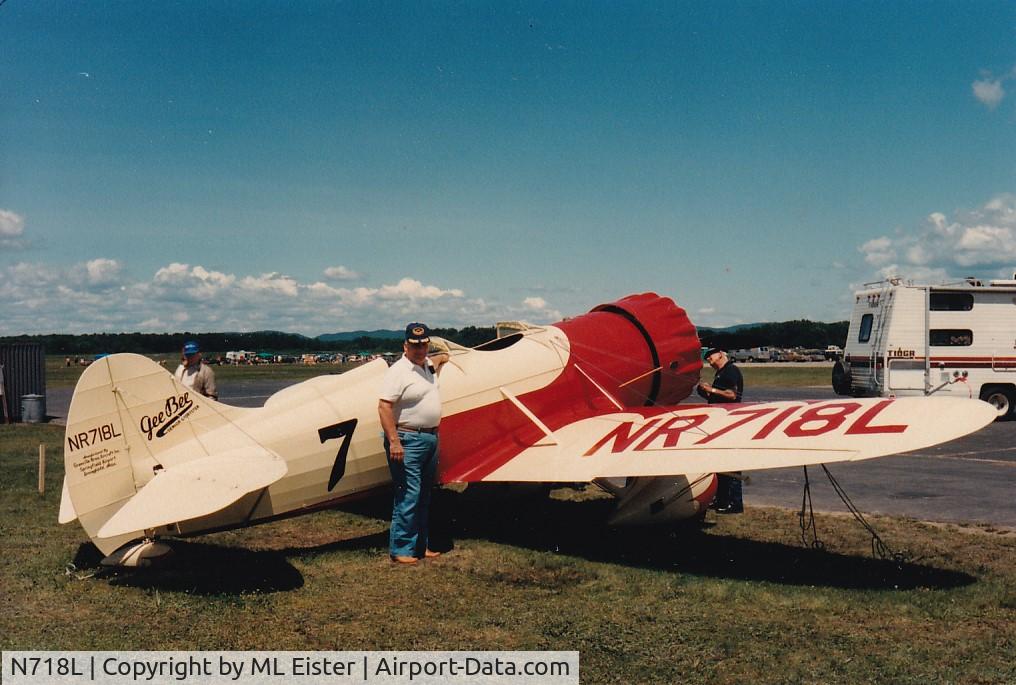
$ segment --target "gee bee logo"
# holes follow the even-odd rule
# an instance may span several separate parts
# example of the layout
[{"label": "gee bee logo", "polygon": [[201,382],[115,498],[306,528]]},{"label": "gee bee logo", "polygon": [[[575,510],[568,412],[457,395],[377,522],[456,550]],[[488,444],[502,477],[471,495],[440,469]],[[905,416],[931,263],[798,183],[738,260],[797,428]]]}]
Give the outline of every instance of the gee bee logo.
[{"label": "gee bee logo", "polygon": [[179,396],[171,396],[165,400],[163,410],[155,414],[142,416],[139,427],[141,432],[151,441],[154,437],[161,438],[180,424],[182,420],[191,414],[197,407],[188,391]]}]

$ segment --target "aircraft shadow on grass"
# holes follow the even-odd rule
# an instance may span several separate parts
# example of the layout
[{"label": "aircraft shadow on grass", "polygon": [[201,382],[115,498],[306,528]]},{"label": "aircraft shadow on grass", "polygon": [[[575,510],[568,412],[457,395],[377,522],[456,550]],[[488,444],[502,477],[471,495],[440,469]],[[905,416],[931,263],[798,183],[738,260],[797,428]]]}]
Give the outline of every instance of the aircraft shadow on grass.
[{"label": "aircraft shadow on grass", "polygon": [[201,539],[177,539],[172,541],[173,556],[156,567],[130,569],[100,567],[102,554],[92,543],[81,543],[73,561],[79,571],[93,570],[97,578],[106,579],[111,585],[199,595],[239,595],[253,593],[267,594],[298,589],[304,585],[304,577],[288,560],[294,556],[310,556],[321,553],[387,548],[388,532],[383,532],[337,541],[318,546],[259,551],[217,544]]},{"label": "aircraft shadow on grass", "polygon": [[950,589],[975,583],[975,576],[918,563],[898,564],[892,561],[777,543],[767,543],[733,536],[705,534],[704,527],[690,522],[669,530],[648,528],[610,529],[603,524],[611,510],[611,500],[570,501],[539,497],[493,507],[488,497],[439,490],[431,539],[436,550],[452,548],[455,539],[482,539],[503,544],[620,565],[712,577],[850,589]]},{"label": "aircraft shadow on grass", "polygon": [[[443,551],[453,550],[456,540],[476,539],[606,563],[709,577],[838,588],[875,590],[950,589],[975,583],[975,576],[918,563],[897,564],[893,561],[777,543],[768,543],[725,535],[710,535],[691,523],[675,529],[643,528],[613,529],[603,525],[613,506],[609,499],[570,501],[548,498],[542,493],[519,497],[476,488],[460,493],[445,489],[434,492],[431,547]],[[200,541],[174,540],[174,558],[164,567],[102,573],[114,585],[205,595],[285,592],[303,587],[304,578],[289,561],[290,557],[373,549],[384,555],[388,540],[386,531],[316,546],[257,551]],[[390,514],[390,500],[380,496],[342,509],[382,520]],[[102,554],[88,543],[81,545],[75,563],[80,568],[97,567]]]},{"label": "aircraft shadow on grass", "polygon": [[130,569],[100,567],[99,562],[103,556],[92,544],[86,543],[80,546],[73,563],[80,569],[96,569],[95,577],[105,580],[111,585],[198,595],[239,595],[253,593],[271,593],[298,589],[304,585],[304,577],[279,551],[252,551],[240,547],[224,546],[205,541],[173,540],[173,557],[157,567]]}]

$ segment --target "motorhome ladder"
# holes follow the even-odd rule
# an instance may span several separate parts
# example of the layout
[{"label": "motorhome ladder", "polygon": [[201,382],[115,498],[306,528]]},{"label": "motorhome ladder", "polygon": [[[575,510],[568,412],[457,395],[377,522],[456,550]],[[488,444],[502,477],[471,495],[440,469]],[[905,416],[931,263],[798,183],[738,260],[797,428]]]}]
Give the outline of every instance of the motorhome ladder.
[{"label": "motorhome ladder", "polygon": [[[874,388],[878,390],[878,394],[882,394],[883,389],[889,388],[886,383],[888,374],[887,361],[888,354],[887,350],[883,350],[883,345],[887,337],[887,325],[889,320],[894,298],[892,285],[887,285],[879,292],[879,299],[874,322],[874,339],[871,345],[870,360],[871,378]],[[883,374],[880,378],[878,372],[878,363],[882,362]]]}]

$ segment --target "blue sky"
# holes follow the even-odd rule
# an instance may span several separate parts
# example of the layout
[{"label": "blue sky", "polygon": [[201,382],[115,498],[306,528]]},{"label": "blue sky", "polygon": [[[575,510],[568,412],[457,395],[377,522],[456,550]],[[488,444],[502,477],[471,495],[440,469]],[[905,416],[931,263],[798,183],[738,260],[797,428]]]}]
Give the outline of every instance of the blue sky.
[{"label": "blue sky", "polygon": [[63,2],[8,0],[0,6],[0,335],[43,332],[281,330],[310,334],[401,325],[409,318],[452,327],[515,318],[547,323],[633,292],[654,291],[674,297],[700,326],[804,318],[829,321],[847,318],[855,286],[891,274],[919,280],[1012,276],[1016,253],[1016,3],[1007,2],[581,2]]}]

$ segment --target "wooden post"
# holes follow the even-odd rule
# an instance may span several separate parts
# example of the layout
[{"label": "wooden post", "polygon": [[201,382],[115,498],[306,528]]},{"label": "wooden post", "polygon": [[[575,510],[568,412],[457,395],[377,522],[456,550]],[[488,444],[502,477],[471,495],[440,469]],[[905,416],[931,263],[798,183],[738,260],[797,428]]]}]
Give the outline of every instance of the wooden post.
[{"label": "wooden post", "polygon": [[2,408],[3,419],[5,424],[11,424],[11,418],[8,410],[7,401],[7,397],[5,393],[4,380],[4,365],[0,363],[0,408]]},{"label": "wooden post", "polygon": [[39,494],[43,496],[45,488],[45,477],[46,457],[45,455],[46,451],[45,444],[39,444],[39,464],[38,487]]}]

